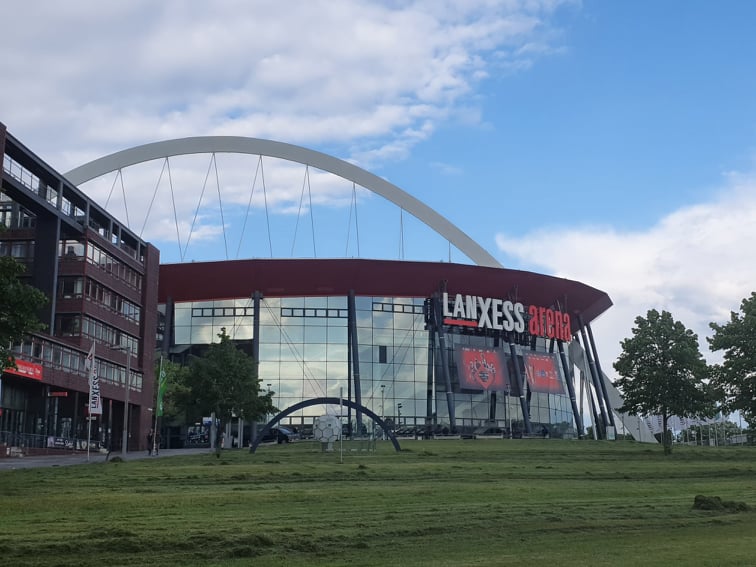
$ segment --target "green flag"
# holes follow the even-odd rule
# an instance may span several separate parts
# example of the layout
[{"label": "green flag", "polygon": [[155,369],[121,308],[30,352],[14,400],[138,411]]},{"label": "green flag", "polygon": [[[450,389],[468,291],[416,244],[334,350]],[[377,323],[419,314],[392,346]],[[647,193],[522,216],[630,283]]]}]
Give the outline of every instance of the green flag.
[{"label": "green flag", "polygon": [[157,404],[156,405],[157,409],[156,416],[159,417],[163,415],[163,399],[167,384],[167,379],[165,370],[162,364],[162,359],[161,357],[160,366],[158,384]]}]

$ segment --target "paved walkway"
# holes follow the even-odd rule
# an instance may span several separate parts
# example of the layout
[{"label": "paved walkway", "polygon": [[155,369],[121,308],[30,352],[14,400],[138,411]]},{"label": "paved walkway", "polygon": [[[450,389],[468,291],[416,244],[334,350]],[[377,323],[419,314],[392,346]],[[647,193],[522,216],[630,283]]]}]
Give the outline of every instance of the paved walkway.
[{"label": "paved walkway", "polygon": [[[77,452],[72,454],[27,456],[21,457],[0,457],[0,470],[9,470],[39,467],[51,467],[91,463],[101,463],[105,461],[106,455],[98,452],[90,454],[88,458],[86,453]],[[128,452],[125,457],[119,452],[111,454],[111,458],[117,456],[129,460],[162,458],[179,455],[189,455],[209,453],[212,449],[206,448],[192,448],[188,449],[162,449],[158,456],[148,456],[145,451]]]}]

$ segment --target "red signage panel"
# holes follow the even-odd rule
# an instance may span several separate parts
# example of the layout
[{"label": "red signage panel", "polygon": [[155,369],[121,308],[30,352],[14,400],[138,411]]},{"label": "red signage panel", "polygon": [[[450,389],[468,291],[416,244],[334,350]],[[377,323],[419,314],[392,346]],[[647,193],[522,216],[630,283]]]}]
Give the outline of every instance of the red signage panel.
[{"label": "red signage panel", "polygon": [[496,349],[461,346],[456,349],[457,366],[460,388],[464,390],[483,391],[489,390],[494,391],[503,391],[508,390],[508,378],[506,366],[502,352]]},{"label": "red signage panel", "polygon": [[556,394],[564,394],[564,388],[557,369],[555,356],[551,354],[544,354],[524,353],[525,370],[528,382],[532,391],[536,392]]},{"label": "red signage panel", "polygon": [[18,359],[15,359],[16,368],[9,367],[4,370],[5,372],[40,381],[43,379],[43,366],[41,365]]}]

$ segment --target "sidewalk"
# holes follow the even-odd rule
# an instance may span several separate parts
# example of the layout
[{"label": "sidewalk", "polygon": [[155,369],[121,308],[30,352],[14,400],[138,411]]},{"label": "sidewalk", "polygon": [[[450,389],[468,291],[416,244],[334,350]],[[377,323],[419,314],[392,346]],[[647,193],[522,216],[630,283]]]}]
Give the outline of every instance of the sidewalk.
[{"label": "sidewalk", "polygon": [[[42,467],[51,467],[93,463],[103,463],[106,459],[106,454],[98,452],[90,453],[88,460],[86,452],[78,452],[68,454],[13,457],[0,457],[0,471]],[[148,456],[145,451],[128,452],[125,457],[119,452],[111,453],[110,458],[119,457],[125,460],[151,459],[182,455],[206,454],[213,450],[206,448],[172,449],[161,449],[157,456]]]}]

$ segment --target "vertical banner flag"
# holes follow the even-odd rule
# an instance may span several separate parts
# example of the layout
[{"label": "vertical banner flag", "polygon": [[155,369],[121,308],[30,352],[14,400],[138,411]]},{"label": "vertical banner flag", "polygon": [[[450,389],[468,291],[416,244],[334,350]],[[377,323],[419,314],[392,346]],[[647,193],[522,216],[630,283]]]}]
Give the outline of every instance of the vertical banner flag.
[{"label": "vertical banner flag", "polygon": [[160,364],[158,384],[158,391],[156,407],[156,416],[163,416],[163,397],[166,389],[167,383],[167,379],[165,370],[163,367],[162,358],[161,356]]},{"label": "vertical banner flag", "polygon": [[524,358],[526,374],[530,388],[534,392],[557,394],[564,394],[564,388],[560,380],[554,355],[550,354],[545,354],[525,353]]},{"label": "vertical banner flag", "polygon": [[89,385],[89,415],[100,415],[103,413],[102,404],[102,400],[100,392],[99,378],[97,372],[95,361],[95,344],[94,340],[85,361],[85,370],[87,373]]}]

